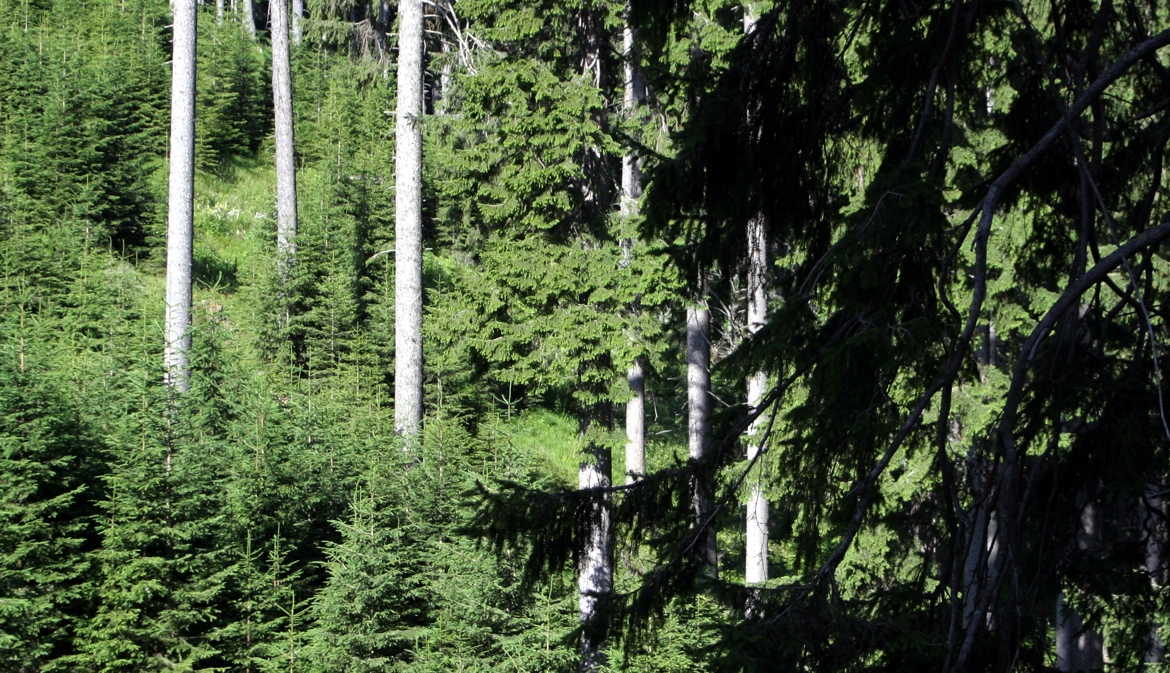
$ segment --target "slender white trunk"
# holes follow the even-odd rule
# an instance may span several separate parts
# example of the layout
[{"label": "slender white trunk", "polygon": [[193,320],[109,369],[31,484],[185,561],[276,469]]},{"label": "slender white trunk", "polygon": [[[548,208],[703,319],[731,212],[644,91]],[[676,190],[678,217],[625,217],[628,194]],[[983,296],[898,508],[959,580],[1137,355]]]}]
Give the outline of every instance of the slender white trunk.
[{"label": "slender white trunk", "polygon": [[[629,116],[645,98],[645,87],[640,68],[638,66],[636,54],[635,31],[626,21],[623,31],[624,82],[623,108]],[[637,200],[642,192],[642,176],[638,156],[627,152],[622,158],[622,191],[621,210],[623,215],[628,216],[635,213]],[[630,11],[628,1],[626,8],[627,15]]]},{"label": "slender white trunk", "polygon": [[256,36],[256,30],[255,9],[254,0],[241,0],[243,5],[244,13],[243,21],[248,34],[254,39]]},{"label": "slender white trunk", "polygon": [[423,0],[400,0],[399,5],[399,46],[396,127],[396,193],[395,254],[396,262],[395,295],[395,426],[398,434],[415,435],[420,431],[423,417],[422,288],[422,140],[421,133],[423,66]]},{"label": "slender white trunk", "polygon": [[277,210],[277,264],[282,285],[287,284],[296,258],[297,210],[295,160],[288,13],[288,0],[272,0],[270,4],[271,26],[271,38],[273,51],[272,80],[274,107]]},{"label": "slender white trunk", "polygon": [[625,461],[626,483],[631,484],[646,475],[645,448],[644,373],[640,362],[635,359],[627,374],[627,379],[634,396],[626,404],[626,428],[627,442],[625,450]]},{"label": "slender white trunk", "polygon": [[[710,314],[704,301],[703,305],[687,307],[687,351],[688,429],[689,456],[692,460],[701,462],[708,459],[711,403],[710,386]],[[706,478],[694,478],[692,485],[692,509],[697,523],[701,525],[708,521],[711,499],[711,486]],[[715,530],[713,525],[709,525],[704,533],[705,540],[700,543],[707,567],[707,571],[712,577],[717,576],[717,554]]]},{"label": "slender white trunk", "polygon": [[[1081,617],[1065,603],[1063,594],[1058,596],[1056,610],[1056,650],[1058,670],[1070,673],[1080,671],[1088,672],[1102,670],[1104,666],[1103,645],[1103,637],[1098,633],[1090,629],[1084,629]],[[1081,511],[1081,529],[1078,533],[1078,547],[1083,551],[1092,552],[1099,548],[1101,541],[1101,515],[1095,504],[1090,500]]]},{"label": "slender white trunk", "polygon": [[299,46],[302,40],[302,19],[304,15],[304,0],[292,0],[291,27],[291,35],[292,43]]},{"label": "slender white trunk", "polygon": [[[626,446],[626,483],[632,483],[646,474],[645,450],[644,373],[640,362],[635,359],[628,372],[627,379],[634,396],[626,405],[626,431],[628,442]],[[623,110],[631,115],[644,98],[644,88],[635,53],[635,33],[628,20],[623,30],[624,81]],[[636,156],[628,152],[622,158],[621,211],[623,216],[628,217],[636,212],[638,199],[642,191],[642,176]],[[630,10],[628,1],[626,7],[627,16]]]},{"label": "slender white trunk", "polygon": [[224,18],[225,12],[225,0],[216,0],[216,22],[217,26],[222,26]]},{"label": "slender white trunk", "polygon": [[[593,673],[605,664],[604,647],[607,616],[603,605],[611,596],[613,588],[612,559],[612,542],[609,500],[608,494],[600,502],[598,507],[594,509],[578,565],[579,619],[584,627],[581,643],[581,659],[579,669],[582,673]],[[579,488],[583,489],[607,487],[611,485],[611,467],[608,447],[590,446],[589,455],[581,462],[579,470]]]},{"label": "slender white trunk", "polygon": [[[768,523],[769,519],[768,502],[763,493],[760,476],[763,471],[762,465],[756,465],[753,469],[747,506],[746,527],[746,551],[745,584],[758,586],[768,580],[768,546],[769,540]],[[767,222],[761,213],[748,222],[748,296],[747,319],[749,332],[754,335],[765,325],[767,310]],[[757,371],[748,381],[748,406],[754,409],[759,406],[765,394],[767,375],[765,371]],[[760,436],[767,421],[762,415],[749,427],[747,455],[749,461],[756,460],[762,447]]]},{"label": "slender white trunk", "polygon": [[174,5],[169,178],[167,235],[165,348],[164,353],[165,379],[167,386],[184,393],[188,388],[192,287],[193,191],[195,150],[196,0],[176,0]]}]

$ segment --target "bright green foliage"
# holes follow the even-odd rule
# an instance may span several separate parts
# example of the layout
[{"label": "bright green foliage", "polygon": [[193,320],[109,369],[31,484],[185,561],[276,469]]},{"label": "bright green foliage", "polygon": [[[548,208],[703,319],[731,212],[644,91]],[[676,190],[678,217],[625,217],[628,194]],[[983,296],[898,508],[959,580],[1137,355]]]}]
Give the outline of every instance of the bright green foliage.
[{"label": "bright green foliage", "polygon": [[[153,32],[162,25],[157,6],[136,2],[123,13],[112,12],[105,5],[81,12],[54,12],[68,16],[68,24],[54,28],[31,17],[29,27],[7,24],[0,36],[0,150],[5,168],[4,187],[10,224],[40,226],[65,221],[83,225],[91,243],[129,252],[143,247],[152,232],[156,198],[150,184],[151,167],[164,147],[166,75],[155,66],[165,59]],[[17,16],[4,9],[5,16]]]},{"label": "bright green foliage", "polygon": [[37,356],[27,356],[19,346],[17,332],[6,332],[0,371],[0,535],[0,667],[9,670],[68,670],[67,658],[74,650],[73,636],[87,610],[87,589],[93,575],[85,554],[94,545],[87,520],[95,514],[95,502],[100,496],[101,446],[60,393],[48,381],[46,368]]},{"label": "bright green foliage", "polygon": [[197,77],[198,113],[196,119],[197,159],[200,169],[212,170],[233,156],[254,154],[264,138],[270,134],[273,122],[271,113],[272,99],[269,54],[253,42],[240,24],[229,22],[217,27],[213,16],[203,14],[199,21]]},{"label": "bright green foliage", "polygon": [[412,525],[403,520],[402,507],[393,507],[377,494],[390,492],[375,473],[354,495],[348,520],[339,522],[340,541],[326,549],[328,578],[313,607],[315,626],[306,654],[311,671],[384,671],[393,661],[409,661],[407,654],[423,633],[418,628],[424,625],[425,605],[420,587],[423,569],[417,558],[410,557]]},{"label": "bright green foliage", "polygon": [[[273,250],[267,38],[200,9],[195,349],[190,393],[168,398],[158,367],[170,10],[157,0],[0,0],[0,670],[573,671],[578,633],[572,562],[597,496],[572,489],[582,446],[618,447],[626,368],[636,356],[647,366],[652,475],[612,496],[619,543],[610,666],[635,671],[752,670],[1047,670],[1057,594],[1106,636],[1116,666],[1136,669],[1167,610],[1164,571],[1146,569],[1150,550],[1165,545],[1166,431],[1152,358],[1165,340],[1165,245],[1147,247],[1096,280],[1032,338],[1038,322],[1086,269],[1161,222],[1168,140],[1164,47],[1126,66],[1122,54],[1170,24],[1161,3],[837,2],[802,0],[758,5],[755,31],[744,37],[739,2],[631,3],[650,91],[642,110],[620,114],[622,4],[603,2],[472,0],[435,8],[428,20],[430,111],[425,117],[427,423],[421,445],[404,454],[393,434],[393,6],[312,1],[293,59],[301,218],[292,283],[277,283]],[[758,469],[772,504],[772,579],[745,620],[740,513],[744,377],[763,368],[780,384],[768,450]],[[704,275],[716,310],[714,393],[719,399],[713,459],[702,465],[684,461],[678,314]],[[751,340],[741,326],[746,221],[766,214],[772,243],[771,322]],[[977,212],[991,182],[1027,153],[1103,71],[1123,63],[1119,78],[1000,192],[983,226]],[[716,480],[721,581],[708,579],[695,562],[688,487],[693,478]],[[619,156],[630,150],[645,158],[649,189],[637,217],[617,214]],[[998,516],[999,567],[978,561],[987,514]],[[1100,545],[1083,544],[1081,512],[1092,501],[1103,513]]]}]

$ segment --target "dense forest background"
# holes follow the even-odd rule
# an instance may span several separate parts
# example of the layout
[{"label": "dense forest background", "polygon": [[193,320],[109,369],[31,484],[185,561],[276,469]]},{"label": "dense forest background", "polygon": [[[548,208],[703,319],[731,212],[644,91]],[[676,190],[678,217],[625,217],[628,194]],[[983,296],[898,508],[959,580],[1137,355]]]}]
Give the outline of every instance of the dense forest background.
[{"label": "dense forest background", "polygon": [[[1161,670],[1170,612],[1167,589],[1170,442],[1163,388],[1170,239],[1164,170],[1170,133],[1170,8],[1158,0],[945,2],[484,0],[426,3],[423,154],[425,424],[418,438],[394,432],[396,5],[309,0],[293,19],[292,71],[299,223],[295,266],[277,269],[271,46],[266,3],[240,0],[198,6],[194,282],[190,390],[165,386],[162,354],[172,7],[161,0],[0,0],[0,670],[15,671]],[[577,573],[604,537],[614,586],[580,609]],[[694,320],[708,308],[709,418],[696,427]],[[644,404],[645,468],[627,466],[622,418],[632,398]],[[744,527],[764,521],[762,577]],[[582,461],[608,475],[578,489]],[[645,394],[631,392],[632,365],[644,378]]]}]

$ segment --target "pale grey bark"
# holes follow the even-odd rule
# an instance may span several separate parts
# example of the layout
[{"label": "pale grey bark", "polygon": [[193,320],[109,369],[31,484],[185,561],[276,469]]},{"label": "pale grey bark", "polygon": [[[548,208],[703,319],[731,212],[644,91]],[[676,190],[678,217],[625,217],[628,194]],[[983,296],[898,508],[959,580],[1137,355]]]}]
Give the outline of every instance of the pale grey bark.
[{"label": "pale grey bark", "polygon": [[297,210],[295,159],[288,12],[288,0],[271,0],[270,6],[272,46],[273,50],[272,79],[274,108],[277,211],[277,263],[281,284],[287,284],[296,258]]},{"label": "pale grey bark", "polygon": [[[687,307],[687,340],[686,345],[688,408],[688,435],[689,455],[692,460],[700,463],[708,459],[709,447],[711,399],[710,388],[710,314],[704,300],[703,304]],[[711,502],[711,486],[707,479],[695,478],[692,482],[692,508],[696,521],[700,525],[707,524],[701,549],[704,555],[708,573],[713,577],[717,575],[717,553],[715,529],[708,521]]]},{"label": "pale grey bark", "polygon": [[424,16],[422,0],[401,0],[399,4],[399,52],[397,80],[396,144],[395,249],[396,268],[395,289],[395,427],[400,435],[418,435],[423,420],[422,283],[422,151],[421,123],[423,98],[423,34]]},{"label": "pale grey bark", "polygon": [[244,15],[243,19],[245,27],[249,35],[254,39],[256,36],[256,21],[254,0],[241,0],[244,11]]},{"label": "pale grey bark", "polygon": [[[1057,597],[1056,614],[1056,657],[1058,670],[1070,673],[1099,671],[1104,668],[1103,638],[1101,634],[1085,628],[1081,616],[1064,602],[1064,594]],[[1077,544],[1082,551],[1093,552],[1101,546],[1101,514],[1095,503],[1090,500],[1085,505],[1081,512]]]},{"label": "pale grey bark", "polygon": [[168,192],[167,248],[165,302],[166,306],[164,364],[166,385],[179,393],[188,390],[190,372],[188,356],[191,344],[190,326],[191,322],[193,235],[193,188],[195,165],[195,142],[196,18],[196,0],[176,0],[174,4],[169,178]]},{"label": "pale grey bark", "polygon": [[216,0],[216,22],[217,26],[222,26],[224,18],[225,12],[225,0]]},{"label": "pale grey bark", "polygon": [[302,20],[304,16],[304,0],[292,0],[291,23],[290,22],[292,43],[299,46],[301,44],[303,31],[302,26]]},{"label": "pale grey bark", "polygon": [[[623,107],[626,114],[633,114],[637,107],[645,99],[645,87],[643,77],[637,62],[636,54],[635,31],[627,22],[623,30],[624,80]],[[624,216],[635,214],[637,200],[642,192],[642,174],[638,157],[631,153],[626,153],[622,160],[622,188],[621,211]],[[630,11],[628,1],[626,8],[627,15]]]},{"label": "pale grey bark", "polygon": [[[593,673],[605,664],[604,644],[606,627],[604,605],[611,597],[613,588],[612,556],[613,552],[609,496],[605,495],[592,511],[592,516],[578,565],[579,619],[584,627],[581,643],[581,658],[579,669],[582,673]],[[586,453],[592,454],[581,462],[579,470],[579,489],[603,488],[611,486],[611,466],[609,449],[589,443]]]},{"label": "pale grey bark", "polygon": [[[626,482],[631,483],[646,474],[645,443],[644,373],[640,362],[635,359],[629,370],[627,379],[634,396],[626,405]],[[635,33],[628,20],[623,30],[624,80],[623,110],[631,115],[644,98],[644,87],[640,70],[637,65],[635,46]],[[631,153],[626,153],[622,158],[621,211],[623,216],[628,217],[636,213],[637,201],[642,191],[642,176],[637,157]],[[627,1],[626,12],[628,16],[629,6]],[[633,242],[628,249],[632,252]]]},{"label": "pale grey bark", "polygon": [[645,440],[644,373],[640,362],[635,359],[627,374],[627,381],[634,395],[626,404],[626,427],[627,443],[625,449],[625,463],[626,483],[631,484],[646,475],[645,450]]},{"label": "pale grey bark", "polygon": [[[758,464],[749,483],[750,490],[747,504],[746,527],[746,547],[745,584],[758,585],[765,583],[768,578],[769,503],[764,495],[760,476],[764,469]],[[759,215],[748,222],[748,296],[747,319],[749,333],[754,335],[765,325],[767,311],[767,223],[763,215]],[[760,415],[748,430],[747,457],[749,461],[758,461],[758,455],[762,448],[760,436],[768,420]],[[748,381],[748,406],[754,409],[759,406],[765,394],[767,375],[765,371],[757,371]]]}]

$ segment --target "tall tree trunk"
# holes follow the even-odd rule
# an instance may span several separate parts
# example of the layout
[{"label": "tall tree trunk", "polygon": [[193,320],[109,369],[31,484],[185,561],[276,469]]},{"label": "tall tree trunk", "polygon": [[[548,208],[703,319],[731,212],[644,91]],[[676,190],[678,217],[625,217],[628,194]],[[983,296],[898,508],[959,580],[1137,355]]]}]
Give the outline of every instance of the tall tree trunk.
[{"label": "tall tree trunk", "polygon": [[423,75],[423,0],[402,0],[399,4],[399,46],[396,127],[396,195],[395,252],[396,262],[395,295],[395,421],[396,431],[402,435],[418,435],[423,419],[422,284],[422,145],[421,128]]},{"label": "tall tree trunk", "polygon": [[272,0],[270,4],[272,46],[273,50],[272,81],[274,106],[277,209],[277,265],[282,286],[288,284],[296,256],[297,210],[295,159],[288,14],[288,0]]},{"label": "tall tree trunk", "polygon": [[[607,604],[612,595],[613,587],[612,555],[613,551],[609,494],[596,500],[597,506],[591,509],[587,531],[578,565],[579,619],[583,627],[579,670],[583,673],[594,673],[605,664],[604,646],[608,624]],[[586,446],[586,455],[579,465],[579,489],[603,488],[611,486],[611,465],[609,448],[589,442]]]},{"label": "tall tree trunk", "polygon": [[256,21],[254,0],[241,0],[244,11],[243,21],[246,29],[251,38],[255,39],[256,35]]},{"label": "tall tree trunk", "polygon": [[[687,307],[687,339],[686,343],[688,406],[688,425],[689,455],[692,460],[701,464],[708,459],[709,446],[711,398],[710,391],[710,314],[704,300],[703,304]],[[698,525],[707,523],[711,503],[712,489],[709,477],[696,476],[691,483],[692,510]],[[704,556],[708,574],[712,577],[718,577],[715,527],[711,523],[703,533],[704,539],[698,547]],[[706,471],[700,468],[700,474]]]},{"label": "tall tree trunk", "polygon": [[193,230],[193,189],[195,156],[196,9],[196,0],[176,0],[174,5],[169,178],[168,201],[166,279],[166,307],[164,360],[166,384],[173,390],[184,392],[188,389],[192,284]]},{"label": "tall tree trunk", "polygon": [[645,448],[645,440],[644,373],[640,361],[635,359],[627,374],[627,379],[634,396],[626,404],[626,428],[627,442],[625,450],[625,461],[626,483],[631,484],[646,475]]},{"label": "tall tree trunk", "polygon": [[[627,115],[632,115],[645,97],[645,87],[641,71],[638,67],[634,29],[630,26],[627,19],[623,32],[624,82],[623,109]],[[628,216],[635,214],[637,200],[642,192],[642,176],[638,157],[628,151],[622,158],[622,191],[621,210],[623,215]],[[629,13],[629,3],[627,2],[625,13]]]},{"label": "tall tree trunk", "polygon": [[[768,502],[763,493],[761,475],[763,471],[762,465],[756,465],[751,479],[746,518],[746,552],[745,583],[750,586],[764,584],[768,578],[768,546],[769,540],[768,523],[769,519]],[[747,319],[749,332],[754,335],[762,328],[766,321],[767,307],[767,222],[761,214],[748,222],[748,296]],[[764,397],[767,381],[767,373],[761,370],[756,372],[749,380],[747,394],[748,406],[755,409]],[[749,427],[747,457],[749,461],[758,461],[758,455],[762,448],[762,438],[758,436],[765,426],[766,420],[762,415]]]},{"label": "tall tree trunk", "polygon": [[224,18],[225,12],[225,0],[216,0],[216,22],[217,26],[222,26]]},{"label": "tall tree trunk", "polygon": [[304,0],[292,0],[291,25],[291,35],[292,43],[299,46],[302,40],[302,20],[304,16]]},{"label": "tall tree trunk", "polygon": [[[645,414],[644,397],[645,389],[644,372],[641,364],[636,358],[628,371],[627,379],[634,397],[626,403],[626,426],[627,442],[625,455],[626,483],[632,483],[646,474],[645,445]],[[627,20],[623,32],[624,81],[623,108],[627,115],[632,115],[644,98],[645,91],[635,49],[635,32]],[[637,211],[637,200],[642,192],[642,176],[637,157],[628,151],[622,158],[621,211],[624,217],[631,217]],[[630,9],[627,1],[626,12],[628,16]],[[629,251],[633,246],[631,241]]]},{"label": "tall tree trunk", "polygon": [[[1063,593],[1057,597],[1056,616],[1056,650],[1058,671],[1071,673],[1081,671],[1089,672],[1102,670],[1104,666],[1103,649],[1103,637],[1098,633],[1090,629],[1085,629],[1080,615],[1065,603]],[[1090,499],[1081,511],[1081,529],[1078,534],[1078,545],[1081,550],[1092,553],[1101,546],[1101,514],[1095,503]]]}]

